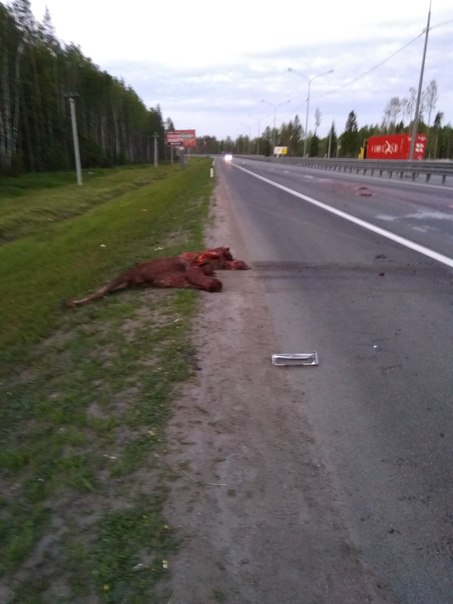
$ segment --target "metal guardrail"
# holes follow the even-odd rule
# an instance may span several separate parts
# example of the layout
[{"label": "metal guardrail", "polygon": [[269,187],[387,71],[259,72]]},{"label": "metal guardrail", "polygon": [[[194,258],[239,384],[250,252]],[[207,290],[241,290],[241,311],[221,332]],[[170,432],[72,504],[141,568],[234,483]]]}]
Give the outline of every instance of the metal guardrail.
[{"label": "metal guardrail", "polygon": [[298,165],[309,168],[343,172],[392,178],[394,176],[401,178],[409,178],[415,181],[424,176],[426,183],[430,182],[433,176],[437,176],[442,184],[453,184],[453,162],[448,160],[444,161],[420,160],[415,161],[403,160],[384,160],[352,159],[334,158],[336,159],[318,158],[280,157],[279,158],[259,156],[246,156],[250,159],[264,160],[286,164]]},{"label": "metal guardrail", "polygon": [[383,176],[391,178],[395,175],[402,179],[409,176],[412,180],[417,180],[420,176],[424,176],[426,182],[430,182],[432,176],[435,175],[439,176],[442,184],[446,184],[447,177],[453,177],[453,163],[449,162],[438,162],[426,160],[411,161],[405,160],[372,160],[366,159],[362,160],[340,159],[309,158],[301,160],[305,166],[319,169],[323,169],[353,173],[358,173]]}]

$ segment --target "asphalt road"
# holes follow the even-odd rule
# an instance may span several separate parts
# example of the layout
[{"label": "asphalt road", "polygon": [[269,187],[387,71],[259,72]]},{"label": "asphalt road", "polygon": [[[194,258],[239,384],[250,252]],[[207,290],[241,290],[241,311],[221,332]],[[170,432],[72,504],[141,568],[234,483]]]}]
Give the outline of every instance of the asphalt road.
[{"label": "asphalt road", "polygon": [[235,159],[232,165],[216,162],[228,189],[247,244],[247,258],[262,283],[269,319],[278,338],[269,344],[269,353],[318,351],[320,361],[318,368],[283,368],[299,396],[313,431],[321,459],[331,474],[335,486],[339,512],[351,540],[361,554],[363,565],[389,586],[401,604],[451,604],[453,600],[453,189],[371,178],[329,174],[278,164]]}]

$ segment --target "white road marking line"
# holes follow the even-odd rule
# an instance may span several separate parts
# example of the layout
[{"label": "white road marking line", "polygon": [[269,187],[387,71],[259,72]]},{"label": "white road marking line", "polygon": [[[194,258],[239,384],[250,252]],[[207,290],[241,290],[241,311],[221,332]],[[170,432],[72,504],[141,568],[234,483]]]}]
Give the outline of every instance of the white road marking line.
[{"label": "white road marking line", "polygon": [[453,259],[446,256],[386,230],[344,212],[336,209],[324,203],[270,180],[234,163],[235,168],[243,171],[260,180],[269,184],[324,210],[375,233],[439,262],[453,269]]}]

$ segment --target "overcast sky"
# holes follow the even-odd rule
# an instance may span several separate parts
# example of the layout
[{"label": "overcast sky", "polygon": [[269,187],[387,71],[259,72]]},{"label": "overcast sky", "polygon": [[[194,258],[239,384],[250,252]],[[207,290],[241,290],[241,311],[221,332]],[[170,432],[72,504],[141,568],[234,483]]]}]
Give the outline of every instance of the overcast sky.
[{"label": "overcast sky", "polygon": [[[97,65],[133,88],[148,108],[160,105],[164,119],[171,117],[176,129],[196,129],[197,136],[210,135],[222,138],[244,134],[254,137],[275,119],[277,126],[297,116],[305,124],[308,81],[311,77],[309,129],[314,129],[316,108],[322,116],[318,134],[325,137],[333,121],[338,135],[343,131],[349,111],[354,110],[360,126],[381,123],[385,107],[392,97],[408,97],[410,87],[418,89],[430,0],[381,0],[374,2],[363,0],[289,0],[266,2],[255,0],[153,0],[130,0],[119,2],[108,0],[31,0],[32,12],[41,21],[47,5],[58,37],[64,43],[74,42]],[[437,81],[439,97],[435,110],[444,112],[444,123],[453,123],[453,0],[432,0],[431,15],[423,88],[433,79]]]}]

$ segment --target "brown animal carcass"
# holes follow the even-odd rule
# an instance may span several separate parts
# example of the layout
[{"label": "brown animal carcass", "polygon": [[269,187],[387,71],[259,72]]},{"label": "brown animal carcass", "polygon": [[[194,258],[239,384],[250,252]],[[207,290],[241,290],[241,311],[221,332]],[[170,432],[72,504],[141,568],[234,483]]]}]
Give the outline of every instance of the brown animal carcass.
[{"label": "brown animal carcass", "polygon": [[74,308],[103,297],[111,293],[134,287],[183,288],[199,289],[211,292],[219,292],[222,288],[222,282],[214,276],[214,269],[245,270],[249,268],[244,261],[234,260],[228,248],[223,247],[197,252],[186,252],[174,257],[164,257],[142,262],[137,264],[128,270],[122,273],[114,280],[83,298],[64,301],[67,308]]}]

